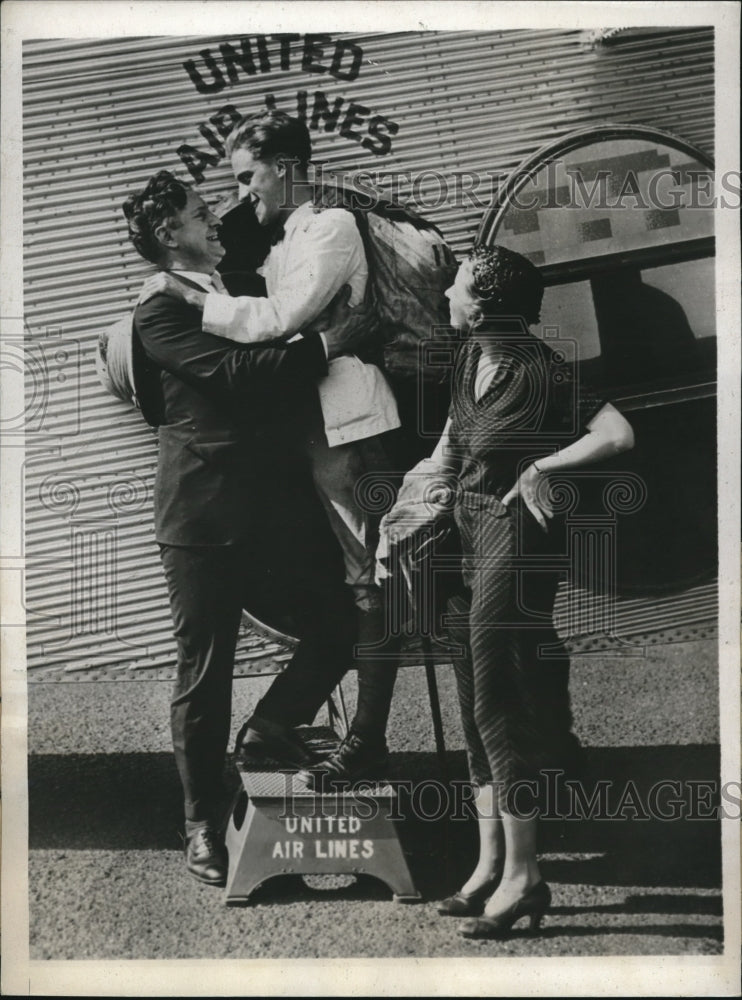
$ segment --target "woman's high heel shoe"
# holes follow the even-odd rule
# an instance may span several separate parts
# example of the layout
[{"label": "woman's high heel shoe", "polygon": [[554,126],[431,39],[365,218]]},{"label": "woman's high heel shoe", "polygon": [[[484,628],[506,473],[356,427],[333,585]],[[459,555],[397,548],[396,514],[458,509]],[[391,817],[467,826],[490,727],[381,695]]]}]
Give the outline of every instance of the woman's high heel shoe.
[{"label": "woman's high heel shoe", "polygon": [[477,889],[467,893],[460,891],[440,901],[437,905],[438,914],[457,917],[470,916],[478,916],[483,913],[486,902],[495,891],[501,882],[504,864],[500,864],[495,867],[493,875]]},{"label": "woman's high heel shoe", "polygon": [[506,937],[517,920],[524,916],[529,916],[529,933],[538,931],[542,917],[551,903],[551,894],[549,886],[542,880],[528,890],[506,910],[494,917],[483,916],[467,922],[461,927],[460,932],[464,937],[498,939]]}]

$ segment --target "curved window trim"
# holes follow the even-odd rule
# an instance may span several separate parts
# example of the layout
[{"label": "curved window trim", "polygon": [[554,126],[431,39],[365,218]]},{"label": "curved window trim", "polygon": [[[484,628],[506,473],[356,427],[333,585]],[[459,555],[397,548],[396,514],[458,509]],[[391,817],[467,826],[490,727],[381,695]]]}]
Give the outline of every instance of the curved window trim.
[{"label": "curved window trim", "polygon": [[584,146],[614,139],[638,139],[665,144],[695,159],[710,170],[714,170],[714,160],[696,146],[674,135],[652,127],[632,124],[607,124],[602,126],[592,126],[572,132],[542,147],[521,162],[498,189],[493,205],[485,212],[477,234],[477,242],[492,243],[513,196],[540,171],[553,161]]},{"label": "curved window trim", "polygon": [[[547,144],[523,160],[498,189],[493,205],[485,212],[477,236],[477,242],[493,243],[514,196],[541,171],[555,160],[584,146],[594,145],[599,142],[618,139],[636,139],[663,144],[682,152],[713,172],[714,160],[694,145],[674,135],[652,127],[632,124],[606,124],[580,129]],[[589,279],[602,273],[630,267],[642,269],[661,265],[712,257],[715,253],[715,240],[713,236],[655,246],[538,266],[546,285],[568,284]],[[707,370],[698,372],[698,379],[670,389],[650,384],[617,395],[613,400],[620,409],[626,411],[661,406],[714,396],[716,383],[710,379],[711,373]]]}]

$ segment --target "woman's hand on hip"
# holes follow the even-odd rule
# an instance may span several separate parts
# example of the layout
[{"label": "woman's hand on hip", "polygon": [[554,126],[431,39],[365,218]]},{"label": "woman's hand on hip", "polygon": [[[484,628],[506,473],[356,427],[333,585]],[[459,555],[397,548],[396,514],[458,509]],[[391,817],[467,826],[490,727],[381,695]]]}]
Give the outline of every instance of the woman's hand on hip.
[{"label": "woman's hand on hip", "polygon": [[503,505],[507,506],[518,497],[522,498],[527,507],[544,531],[548,530],[548,520],[554,516],[549,493],[547,477],[532,464],[525,469],[509,492],[502,499]]}]

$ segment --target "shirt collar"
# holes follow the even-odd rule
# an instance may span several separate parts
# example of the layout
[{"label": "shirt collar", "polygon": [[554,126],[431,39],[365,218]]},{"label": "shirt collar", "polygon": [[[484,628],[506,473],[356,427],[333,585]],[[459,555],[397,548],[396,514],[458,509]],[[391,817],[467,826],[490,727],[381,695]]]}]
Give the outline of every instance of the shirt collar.
[{"label": "shirt collar", "polygon": [[288,235],[291,231],[299,225],[307,214],[312,214],[315,210],[315,204],[311,201],[307,201],[298,206],[288,217],[283,227],[284,231],[284,235]]},{"label": "shirt collar", "polygon": [[169,269],[175,274],[183,277],[195,283],[205,291],[210,292],[214,290],[214,287],[211,276],[205,273],[178,269]]}]

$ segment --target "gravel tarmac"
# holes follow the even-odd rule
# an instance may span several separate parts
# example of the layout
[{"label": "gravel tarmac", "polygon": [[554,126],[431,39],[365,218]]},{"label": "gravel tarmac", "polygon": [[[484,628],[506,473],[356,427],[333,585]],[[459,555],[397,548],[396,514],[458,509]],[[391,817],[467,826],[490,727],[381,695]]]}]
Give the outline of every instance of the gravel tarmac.
[{"label": "gravel tarmac", "polygon": [[[517,929],[508,941],[468,942],[457,934],[457,921],[438,916],[433,902],[455,890],[466,879],[476,856],[475,823],[440,814],[428,820],[413,816],[410,796],[399,796],[405,818],[398,830],[422,902],[416,905],[395,904],[386,885],[368,876],[303,880],[293,875],[268,880],[246,905],[226,906],[223,891],[203,886],[188,878],[182,861],[180,791],[171,751],[168,719],[169,683],[136,680],[29,684],[30,933],[31,959],[114,959],[505,956],[720,955],[723,945],[719,819],[637,819],[624,798],[622,819],[544,820],[541,825],[542,873],[552,888],[553,903],[538,937]],[[714,640],[653,646],[640,657],[586,655],[573,658],[572,686],[575,729],[587,751],[585,785],[608,779],[613,813],[631,782],[642,806],[658,781],[677,781],[686,806],[692,782],[719,782],[717,649]],[[415,667],[401,670],[388,735],[392,759],[389,779],[429,784],[439,776],[423,670]],[[466,773],[452,670],[437,668],[451,781],[464,782]],[[236,681],[232,737],[270,681],[262,678]],[[345,682],[351,710],[355,677]]]}]

